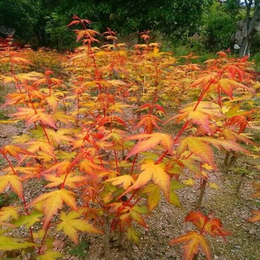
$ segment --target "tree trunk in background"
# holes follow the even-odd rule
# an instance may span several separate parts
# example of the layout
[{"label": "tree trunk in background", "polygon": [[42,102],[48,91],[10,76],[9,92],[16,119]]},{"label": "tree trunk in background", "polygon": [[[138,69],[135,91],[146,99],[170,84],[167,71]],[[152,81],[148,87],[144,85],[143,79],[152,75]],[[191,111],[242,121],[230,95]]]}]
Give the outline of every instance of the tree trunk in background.
[{"label": "tree trunk in background", "polygon": [[[239,55],[240,57],[249,56],[250,54],[250,49],[252,42],[254,36],[256,32],[256,28],[257,21],[260,17],[260,0],[254,0],[256,1],[250,0],[245,0],[246,8],[246,16],[245,20],[243,24],[242,33],[243,38],[240,45]],[[253,12],[252,16],[251,17],[252,10]]]},{"label": "tree trunk in background", "polygon": [[239,56],[242,57],[246,56],[250,56],[250,49],[252,42],[253,37],[248,36],[244,38],[241,45],[239,52]]}]

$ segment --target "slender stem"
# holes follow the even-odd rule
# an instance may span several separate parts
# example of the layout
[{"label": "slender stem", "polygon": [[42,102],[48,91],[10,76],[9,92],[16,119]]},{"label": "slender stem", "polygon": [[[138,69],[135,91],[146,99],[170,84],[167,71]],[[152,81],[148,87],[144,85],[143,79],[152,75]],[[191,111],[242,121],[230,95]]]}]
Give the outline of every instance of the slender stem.
[{"label": "slender stem", "polygon": [[[28,208],[28,206],[25,199],[23,195],[22,194],[23,205],[24,203],[24,208],[26,215],[30,215]],[[33,234],[32,227],[29,227],[29,230],[32,243],[34,240]]]},{"label": "slender stem", "polygon": [[125,204],[125,205],[129,205],[131,202],[131,201],[136,194],[139,190],[140,189],[136,189],[128,200]]},{"label": "slender stem", "polygon": [[215,82],[215,77],[213,80],[212,78],[208,84],[208,86],[204,89],[199,98],[194,108],[193,107],[193,111],[195,111],[202,100],[204,96],[209,89],[211,85]]},{"label": "slender stem", "polygon": [[196,208],[196,209],[200,209],[201,207],[203,198],[205,191],[207,183],[207,181],[208,180],[204,179],[203,178],[202,183],[200,188],[200,192],[198,202]]},{"label": "slender stem", "polygon": [[157,160],[155,163],[156,164],[162,163],[161,162],[166,155],[167,155],[168,151],[167,149]]},{"label": "slender stem", "polygon": [[41,121],[40,124],[44,132],[44,133],[49,145],[51,145],[51,143],[48,135],[45,127]]},{"label": "slender stem", "polygon": [[134,168],[138,155],[139,154],[136,154],[133,161],[130,174],[131,176],[133,174]]},{"label": "slender stem", "polygon": [[178,139],[179,139],[181,135],[187,127],[190,121],[189,119],[187,122],[186,120],[186,122],[183,126],[179,133],[178,134],[175,138],[173,142],[176,143]]},{"label": "slender stem", "polygon": [[84,156],[84,153],[81,154],[76,158],[75,159],[71,164],[67,171],[67,172],[63,181],[63,182],[60,187],[61,189],[64,188],[66,180],[68,176],[68,175],[77,162]]},{"label": "slender stem", "polygon": [[37,253],[38,253],[38,256],[40,254],[45,240],[50,226],[51,223],[50,220],[45,231],[44,235],[42,239],[41,244]]},{"label": "slender stem", "polygon": [[14,175],[18,175],[14,169],[14,168],[11,162],[6,155],[1,149],[0,152],[8,163]]},{"label": "slender stem", "polygon": [[115,158],[116,168],[117,172],[119,172],[118,159],[116,151],[114,149],[114,154]]}]

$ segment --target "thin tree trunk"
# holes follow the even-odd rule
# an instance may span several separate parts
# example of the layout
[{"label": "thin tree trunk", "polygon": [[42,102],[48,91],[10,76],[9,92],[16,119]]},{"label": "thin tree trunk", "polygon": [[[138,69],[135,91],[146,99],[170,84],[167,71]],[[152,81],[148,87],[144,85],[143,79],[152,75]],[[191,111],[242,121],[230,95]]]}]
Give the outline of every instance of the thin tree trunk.
[{"label": "thin tree trunk", "polygon": [[247,38],[244,38],[242,42],[241,48],[240,48],[239,52],[239,56],[242,57],[246,56],[248,55],[249,57],[250,51],[249,46],[249,42]]}]

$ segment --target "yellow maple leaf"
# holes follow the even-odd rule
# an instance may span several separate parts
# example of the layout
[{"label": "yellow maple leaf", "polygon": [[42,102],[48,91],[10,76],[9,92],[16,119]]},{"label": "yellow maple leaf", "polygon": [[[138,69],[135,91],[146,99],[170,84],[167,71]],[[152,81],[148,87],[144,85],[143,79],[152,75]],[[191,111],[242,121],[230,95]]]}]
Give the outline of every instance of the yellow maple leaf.
[{"label": "yellow maple leaf", "polygon": [[96,233],[103,234],[103,232],[96,228],[85,220],[78,218],[82,215],[76,211],[72,211],[67,214],[65,212],[61,212],[61,216],[60,217],[61,221],[62,222],[57,225],[57,231],[63,230],[66,235],[69,236],[72,241],[76,244],[78,243],[78,238],[77,231],[79,231],[91,233]]},{"label": "yellow maple leaf", "polygon": [[11,218],[16,219],[17,221],[18,217],[19,217],[17,208],[16,208],[12,206],[7,206],[9,207],[2,207],[0,211],[0,221],[6,221],[10,219]]},{"label": "yellow maple leaf", "polygon": [[73,209],[77,211],[77,207],[75,199],[75,193],[64,189],[59,189],[61,190],[57,190],[47,193],[43,194],[38,197],[30,204],[31,206],[44,202],[43,209],[45,216],[44,222],[43,225],[43,229],[46,229],[49,223],[54,215],[57,214],[58,210],[62,208],[64,202]]},{"label": "yellow maple leaf", "polygon": [[122,184],[124,189],[127,189],[133,182],[134,184],[134,178],[133,180],[132,176],[128,175],[121,175],[123,176],[114,177],[107,180],[104,182],[111,182],[114,186],[116,185],[120,185]]},{"label": "yellow maple leaf", "polygon": [[145,186],[151,179],[157,185],[158,185],[163,192],[167,199],[169,198],[170,184],[170,177],[165,171],[165,166],[162,164],[156,164],[151,160],[147,160],[142,164],[141,169],[143,171],[139,174],[137,179],[133,186],[129,187],[121,196],[135,189],[137,189],[143,186]]},{"label": "yellow maple leaf", "polygon": [[46,180],[51,182],[44,187],[49,188],[56,187],[58,186],[64,182],[64,178],[66,177],[66,179],[65,186],[66,186],[73,189],[77,188],[77,185],[75,184],[80,183],[87,179],[86,178],[85,176],[76,175],[72,173],[68,174],[70,175],[64,174],[58,176],[51,174],[45,174],[44,176]]},{"label": "yellow maple leaf", "polygon": [[193,186],[194,184],[194,180],[190,178],[186,180],[181,181],[184,182],[182,183],[188,186]]},{"label": "yellow maple leaf", "polygon": [[219,188],[219,187],[216,183],[210,182],[209,185],[210,187],[216,190],[220,189]]},{"label": "yellow maple leaf", "polygon": [[194,259],[194,256],[198,254],[199,250],[200,250],[205,254],[206,258],[206,259],[210,260],[211,259],[211,255],[209,246],[204,236],[203,235],[193,231],[188,231],[187,234],[180,236],[171,240],[170,244],[173,245],[177,243],[186,243],[184,247],[183,259],[190,260]]}]

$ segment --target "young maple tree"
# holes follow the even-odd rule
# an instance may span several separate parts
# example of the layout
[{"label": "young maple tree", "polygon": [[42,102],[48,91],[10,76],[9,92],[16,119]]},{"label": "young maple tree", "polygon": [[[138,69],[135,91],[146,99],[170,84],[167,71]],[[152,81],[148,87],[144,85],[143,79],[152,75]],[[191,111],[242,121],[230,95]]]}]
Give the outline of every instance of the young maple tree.
[{"label": "young maple tree", "polygon": [[[54,232],[62,232],[72,240],[75,244],[79,243],[79,232],[103,234],[104,239],[104,252],[109,259],[109,239],[112,233],[117,233],[120,245],[124,235],[131,241],[138,243],[141,233],[136,224],[148,229],[146,218],[158,205],[163,196],[170,203],[177,207],[182,207],[176,191],[185,187],[182,182],[182,177],[199,178],[204,185],[217,168],[213,149],[217,149],[227,154],[231,153],[252,155],[251,148],[256,146],[245,132],[259,108],[253,108],[253,104],[248,106],[255,95],[255,83],[251,73],[247,69],[247,60],[228,58],[227,54],[220,52],[217,59],[207,61],[205,67],[196,64],[176,65],[176,59],[169,52],[160,52],[158,43],[149,43],[149,36],[146,31],[142,36],[146,43],[136,45],[134,50],[128,50],[124,44],[117,43],[116,33],[109,29],[103,34],[107,42],[98,48],[100,34],[86,26],[91,21],[74,16],[70,26],[82,25],[84,30],[76,30],[77,40],[83,44],[63,60],[63,67],[66,73],[66,79],[54,77],[53,71],[48,69],[43,73],[31,71],[24,73],[23,70],[34,64],[23,57],[23,50],[18,52],[8,49],[1,53],[1,60],[10,69],[10,73],[4,73],[0,76],[5,86],[12,82],[14,87],[7,96],[4,106],[17,106],[16,111],[11,114],[13,122],[24,122],[27,130],[20,135],[13,137],[12,143],[2,146],[0,152],[7,163],[0,178],[0,192],[4,194],[9,187],[19,198],[21,202],[0,209],[0,224],[2,228],[0,238],[0,250],[9,252],[15,250],[15,254],[34,259],[56,259],[63,256],[55,246],[55,238],[51,238]],[[220,220],[210,214],[206,216],[198,211],[191,211],[184,220],[193,223],[198,229],[171,241],[171,244],[186,242],[184,259],[193,259],[201,249],[205,256],[210,260],[210,251],[205,235],[225,237],[231,233],[224,230]],[[20,226],[27,227],[27,239],[8,236],[8,234]],[[165,121],[166,107],[171,107],[173,115]],[[37,187],[32,197],[26,191],[32,185]],[[169,131],[173,122],[180,126],[177,130]]]}]

